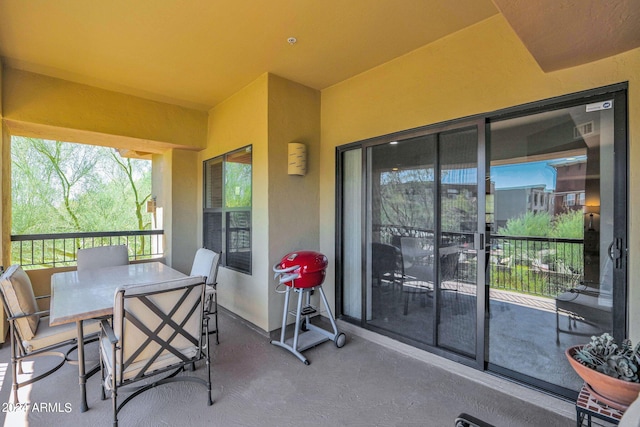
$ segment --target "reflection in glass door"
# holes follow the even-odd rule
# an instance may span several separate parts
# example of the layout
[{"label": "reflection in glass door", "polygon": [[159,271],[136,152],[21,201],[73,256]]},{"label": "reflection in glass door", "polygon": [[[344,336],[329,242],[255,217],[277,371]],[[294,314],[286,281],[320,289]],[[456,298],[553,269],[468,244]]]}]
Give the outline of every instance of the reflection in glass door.
[{"label": "reflection in glass door", "polygon": [[439,143],[440,175],[439,224],[438,243],[439,277],[437,290],[438,322],[438,345],[472,357],[476,354],[477,280],[479,276],[476,272],[478,268],[477,245],[480,238],[478,231],[478,193],[483,194],[478,188],[478,130],[474,127],[440,134]]},{"label": "reflection in glass door", "polygon": [[367,261],[366,318],[368,325],[389,331],[407,339],[429,345],[434,343],[434,246],[436,194],[435,189],[436,135],[427,135],[373,146],[368,149],[368,180],[367,239]]},{"label": "reflection in glass door", "polygon": [[592,334],[611,332],[619,342],[626,334],[626,308],[627,186],[626,84],[608,88],[502,112],[473,121],[425,128],[352,144],[339,151],[340,178],[338,195],[340,239],[337,249],[340,275],[339,311],[345,319],[414,345],[567,397],[574,397],[582,383],[565,360],[564,351],[570,346],[587,342]]},{"label": "reflection in glass door", "polygon": [[579,389],[582,383],[565,361],[564,350],[570,346],[587,342],[591,335],[613,331],[613,262],[606,250],[614,240],[614,104],[612,98],[601,102],[581,105],[493,122],[489,125],[491,150],[489,225],[491,229],[490,252],[490,288],[488,350],[489,367],[516,377],[528,377],[530,382],[548,384],[547,388]]},{"label": "reflection in glass door", "polygon": [[475,126],[430,134],[372,146],[367,149],[367,198],[369,207],[366,211],[367,264],[364,317],[368,326],[385,330],[411,341],[430,346],[437,346],[474,358],[476,353],[477,277],[476,243],[478,226],[478,130]]}]

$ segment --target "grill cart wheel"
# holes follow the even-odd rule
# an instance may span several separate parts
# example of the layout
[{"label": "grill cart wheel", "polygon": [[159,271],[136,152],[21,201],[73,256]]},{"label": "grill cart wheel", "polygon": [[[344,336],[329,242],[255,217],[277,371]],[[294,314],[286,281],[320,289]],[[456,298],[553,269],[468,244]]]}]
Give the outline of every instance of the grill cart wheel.
[{"label": "grill cart wheel", "polygon": [[337,348],[341,348],[345,345],[346,341],[346,337],[344,333],[339,333],[336,337],[334,341]]}]

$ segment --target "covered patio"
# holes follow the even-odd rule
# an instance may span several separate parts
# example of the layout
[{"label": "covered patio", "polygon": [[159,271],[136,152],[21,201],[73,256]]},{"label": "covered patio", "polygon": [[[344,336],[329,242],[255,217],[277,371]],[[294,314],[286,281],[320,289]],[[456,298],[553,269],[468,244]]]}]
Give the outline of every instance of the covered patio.
[{"label": "covered patio", "polygon": [[[214,405],[208,407],[203,389],[190,383],[181,382],[160,386],[140,395],[124,408],[120,415],[121,425],[152,426],[370,426],[453,426],[457,415],[465,413],[496,426],[575,426],[575,410],[573,404],[433,355],[341,322],[339,326],[347,335],[347,344],[339,349],[327,342],[305,352],[312,364],[306,366],[288,352],[270,344],[268,336],[226,310],[220,316],[220,344],[211,346]],[[100,399],[99,373],[88,380],[88,412],[82,413],[78,409],[79,394],[77,367],[68,363],[55,374],[20,391],[20,402],[30,402],[28,407],[10,411],[10,378],[8,345],[0,349],[2,425],[6,427],[21,425],[31,426],[110,425],[112,415],[110,401]],[[88,357],[97,355],[97,349],[89,347]],[[203,376],[204,368],[200,364],[195,373]]]},{"label": "covered patio", "polygon": [[[330,259],[324,286],[334,315],[345,318],[340,252],[360,252],[362,244],[342,248],[337,208],[341,197],[336,150],[360,141],[434,125],[622,83],[628,96],[628,164],[640,163],[640,45],[638,0],[597,1],[549,0],[531,5],[507,0],[466,0],[453,6],[449,0],[407,0],[401,8],[396,0],[327,1],[312,6],[299,0],[194,2],[168,1],[161,7],[154,1],[93,4],[80,1],[42,3],[4,0],[0,2],[0,166],[0,257],[5,267],[19,262],[11,258],[11,137],[24,136],[107,146],[153,159],[153,206],[157,204],[164,262],[176,270],[188,273],[196,251],[207,238],[206,163],[243,150],[251,156],[251,204],[241,225],[250,237],[242,248],[248,267],[244,270],[221,264],[217,299],[222,307],[220,345],[211,347],[215,404],[208,408],[199,390],[180,383],[147,392],[122,412],[122,425],[269,425],[448,426],[463,412],[495,425],[575,425],[574,403],[464,364],[430,353],[382,335],[395,318],[383,315],[378,334],[342,320],[338,324],[348,336],[344,349],[326,343],[308,351],[310,367],[268,342],[281,326],[283,299],[274,291],[272,266],[285,254],[297,250],[318,250]],[[98,375],[88,381],[90,411],[79,413],[77,367],[67,363],[58,373],[23,390],[30,412],[2,410],[3,425],[107,425],[111,414],[109,401],[100,401]],[[640,224],[640,176],[634,168],[621,171],[628,197],[628,232],[620,250],[627,290],[618,324],[636,344],[640,339],[640,239],[636,238]],[[543,337],[555,364],[564,362],[562,350],[577,336],[562,335],[557,345],[555,314],[548,307],[523,309],[541,311],[553,334]],[[305,175],[290,175],[288,171],[289,144],[302,144],[307,151]],[[0,347],[1,403],[10,403],[9,347]],[[30,271],[38,296],[50,293],[50,278],[57,268]],[[423,328],[420,299],[411,301],[407,317]],[[522,305],[500,300],[501,316],[521,316]],[[524,355],[537,345],[531,331],[510,331],[522,337]],[[0,342],[7,337],[6,322],[0,322]],[[356,276],[364,277],[365,266],[356,263]],[[553,370],[544,365],[545,375],[554,376]]]}]

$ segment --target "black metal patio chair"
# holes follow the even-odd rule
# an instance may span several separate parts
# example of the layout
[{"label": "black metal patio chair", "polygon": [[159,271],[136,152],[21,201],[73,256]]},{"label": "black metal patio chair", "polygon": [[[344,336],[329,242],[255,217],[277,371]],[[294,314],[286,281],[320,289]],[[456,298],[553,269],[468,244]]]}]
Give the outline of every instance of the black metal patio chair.
[{"label": "black metal patio chair", "polygon": [[[207,404],[212,406],[208,325],[208,318],[204,316],[205,294],[205,283],[201,275],[163,282],[126,287],[116,290],[114,303],[113,328],[106,320],[102,321],[100,349],[102,372],[102,387],[111,393],[114,426],[118,426],[118,415],[124,406],[137,396],[154,387],[174,381],[191,381],[203,385],[207,393]],[[186,366],[194,367],[195,363],[203,360],[206,366],[205,379],[192,375],[180,375]],[[162,378],[137,387],[130,387],[136,383],[158,376]],[[131,393],[120,404],[118,400],[119,394],[127,391]]]}]

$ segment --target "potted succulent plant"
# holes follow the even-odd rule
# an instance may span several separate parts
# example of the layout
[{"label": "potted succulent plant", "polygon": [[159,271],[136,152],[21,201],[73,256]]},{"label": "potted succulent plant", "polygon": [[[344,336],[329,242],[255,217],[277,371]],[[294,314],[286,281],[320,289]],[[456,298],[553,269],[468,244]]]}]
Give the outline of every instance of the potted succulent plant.
[{"label": "potted succulent plant", "polygon": [[588,384],[599,400],[613,407],[624,410],[637,398],[640,391],[640,380],[638,375],[640,366],[640,344],[633,346],[630,340],[624,340],[619,346],[610,334],[605,333],[599,336],[592,336],[589,344],[571,347],[566,351],[566,355],[571,365],[579,376]]}]

